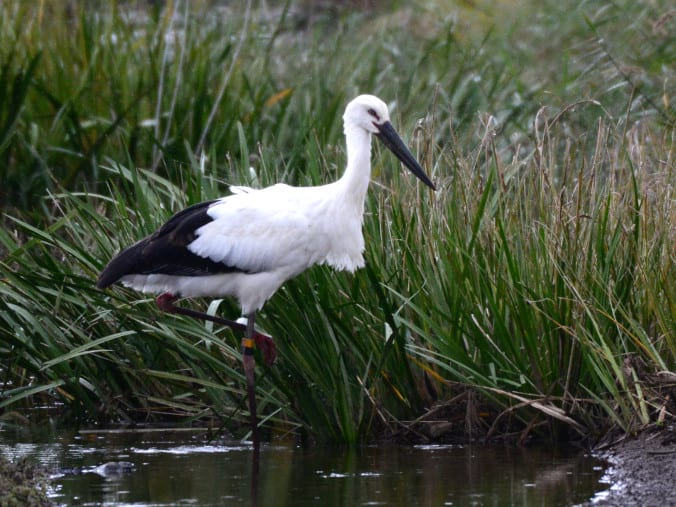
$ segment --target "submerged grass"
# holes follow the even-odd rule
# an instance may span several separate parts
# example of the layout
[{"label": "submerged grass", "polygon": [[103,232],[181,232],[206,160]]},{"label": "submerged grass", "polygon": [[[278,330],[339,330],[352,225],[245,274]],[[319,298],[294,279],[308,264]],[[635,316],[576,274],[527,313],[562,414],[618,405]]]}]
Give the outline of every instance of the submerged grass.
[{"label": "submerged grass", "polygon": [[[265,307],[259,323],[277,339],[281,359],[274,367],[259,369],[259,407],[271,432],[294,432],[318,439],[353,442],[384,435],[434,439],[536,434],[558,438],[598,436],[616,426],[627,432],[673,418],[676,346],[676,232],[676,172],[673,159],[673,48],[667,4],[582,2],[571,12],[551,2],[458,10],[442,1],[361,12],[319,11],[308,17],[293,1],[247,12],[206,2],[177,2],[138,13],[122,2],[92,12],[78,3],[0,3],[0,166],[5,227],[0,231],[2,282],[0,286],[0,404],[7,421],[35,406],[50,406],[74,418],[104,423],[170,420],[207,420],[243,435],[247,417],[237,338],[228,330],[159,313],[151,299],[121,288],[103,292],[94,289],[96,274],[119,249],[148,234],[181,207],[224,194],[227,184],[320,184],[337,178],[344,164],[340,116],[347,101],[359,92],[372,92],[392,101],[394,119],[441,190],[432,194],[392,170],[392,160],[376,154],[365,224],[367,268],[351,276],[318,266],[286,284]],[[210,302],[209,311],[235,316],[239,310],[228,300]]]}]

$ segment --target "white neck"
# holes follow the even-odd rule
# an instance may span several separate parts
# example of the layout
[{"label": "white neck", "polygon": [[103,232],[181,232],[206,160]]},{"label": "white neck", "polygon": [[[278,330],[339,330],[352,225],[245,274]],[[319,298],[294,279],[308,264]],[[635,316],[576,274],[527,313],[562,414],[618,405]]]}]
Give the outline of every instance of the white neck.
[{"label": "white neck", "polygon": [[363,206],[370,179],[371,167],[371,134],[362,128],[357,126],[349,124],[345,126],[345,133],[347,149],[347,166],[343,175],[337,183],[345,193],[344,197],[346,200],[353,201],[358,208],[360,215],[363,211]]}]

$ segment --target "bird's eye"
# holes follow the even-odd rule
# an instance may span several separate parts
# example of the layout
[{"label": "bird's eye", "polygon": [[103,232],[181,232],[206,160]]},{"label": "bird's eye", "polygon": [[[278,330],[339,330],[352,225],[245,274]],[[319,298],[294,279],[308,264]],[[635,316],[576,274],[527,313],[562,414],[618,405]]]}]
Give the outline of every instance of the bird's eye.
[{"label": "bird's eye", "polygon": [[368,109],[367,113],[371,116],[375,118],[376,120],[380,120],[380,118],[378,114],[375,110],[371,108],[372,109]]}]

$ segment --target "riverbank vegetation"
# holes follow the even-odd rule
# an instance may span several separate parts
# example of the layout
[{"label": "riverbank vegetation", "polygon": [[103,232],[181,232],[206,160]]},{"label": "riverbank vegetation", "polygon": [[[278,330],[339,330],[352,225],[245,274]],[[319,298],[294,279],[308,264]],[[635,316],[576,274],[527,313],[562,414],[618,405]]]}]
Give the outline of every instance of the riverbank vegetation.
[{"label": "riverbank vegetation", "polygon": [[[312,2],[253,2],[252,7],[206,2],[156,2],[142,9],[134,2],[89,3],[74,1],[0,3],[0,201],[4,213],[0,241],[0,363],[2,424],[26,424],[48,414],[58,420],[104,424],[158,422],[208,424],[244,435],[247,415],[237,336],[216,326],[160,313],[151,298],[122,288],[95,290],[96,274],[119,249],[145,236],[183,206],[225,194],[230,183],[263,186],[279,181],[308,186],[334,181],[345,165],[341,115],[345,104],[358,93],[375,93],[390,103],[394,122],[439,188],[434,194],[403,174],[390,156],[377,149],[364,226],[367,267],[351,276],[318,266],[285,285],[259,315],[259,324],[276,338],[280,355],[276,366],[258,368],[259,409],[268,432],[350,443],[384,437],[408,439],[503,438],[597,438],[616,428],[629,432],[673,419],[676,376],[676,170],[674,162],[674,13],[666,2],[479,2],[458,7],[455,2],[370,2],[368,8],[312,7]],[[185,302],[230,317],[238,315],[236,304],[227,300]]]},{"label": "riverbank vegetation", "polygon": [[46,472],[42,469],[24,459],[19,460],[15,464],[8,461],[5,456],[0,456],[0,505],[10,507],[50,507],[54,505],[50,500],[47,493],[48,478]]}]

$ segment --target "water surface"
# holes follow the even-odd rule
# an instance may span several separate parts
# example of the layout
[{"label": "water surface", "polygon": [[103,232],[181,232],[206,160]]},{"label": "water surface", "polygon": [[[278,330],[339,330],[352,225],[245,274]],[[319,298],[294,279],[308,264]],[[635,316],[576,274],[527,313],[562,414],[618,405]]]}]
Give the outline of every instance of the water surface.
[{"label": "water surface", "polygon": [[[140,431],[64,433],[47,441],[36,443],[9,442],[0,435],[0,452],[12,460],[27,455],[54,471],[52,497],[58,505],[104,506],[211,506],[234,505],[287,506],[355,506],[532,505],[565,506],[584,502],[609,485],[601,483],[604,464],[584,453],[565,449],[461,446],[370,446],[351,451],[336,447],[302,447],[286,442],[264,444],[261,450],[259,477],[254,485],[251,480],[251,446],[243,442],[207,441],[203,432],[162,430],[158,431]],[[133,469],[117,473],[102,469],[101,465],[109,462],[129,462]]]}]

